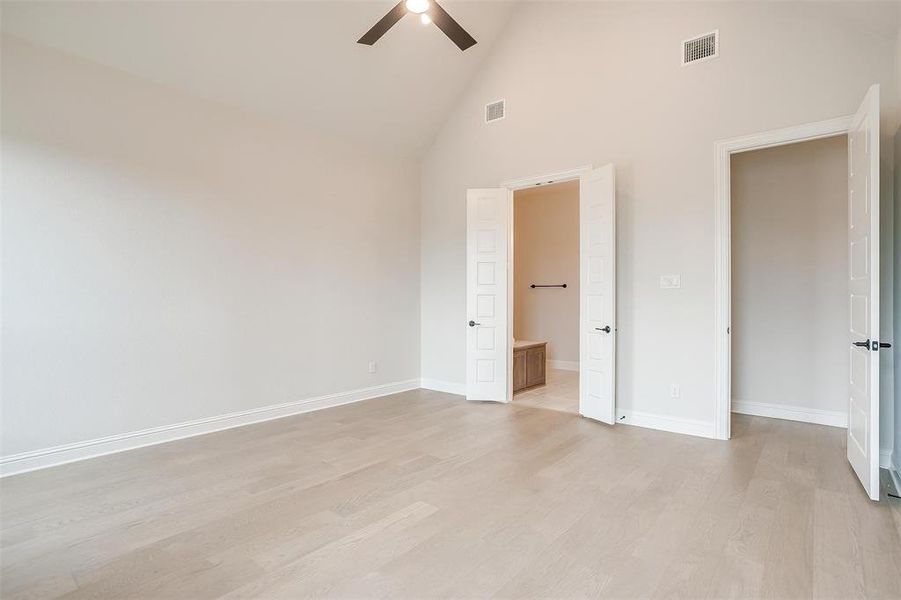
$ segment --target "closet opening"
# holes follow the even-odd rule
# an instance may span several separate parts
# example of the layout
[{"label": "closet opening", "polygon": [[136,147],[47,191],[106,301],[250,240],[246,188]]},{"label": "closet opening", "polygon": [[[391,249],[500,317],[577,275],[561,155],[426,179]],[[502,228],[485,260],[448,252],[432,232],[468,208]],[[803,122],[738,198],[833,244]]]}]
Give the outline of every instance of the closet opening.
[{"label": "closet opening", "polygon": [[847,323],[850,312],[848,237],[848,139],[842,135],[735,154],[731,158],[732,362],[732,433],[740,436],[750,427],[786,436],[796,435],[798,426],[784,423],[755,421],[755,416],[839,427],[848,427],[849,337]]}]

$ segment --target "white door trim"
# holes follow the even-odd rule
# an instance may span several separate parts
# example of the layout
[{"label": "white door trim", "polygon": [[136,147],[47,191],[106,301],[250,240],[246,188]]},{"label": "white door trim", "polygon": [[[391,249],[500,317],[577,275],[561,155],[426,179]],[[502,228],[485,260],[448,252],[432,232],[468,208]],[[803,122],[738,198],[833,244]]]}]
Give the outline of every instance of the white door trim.
[{"label": "white door trim", "polygon": [[575,168],[548,173],[546,174],[506,181],[501,183],[500,186],[508,189],[514,191],[541,185],[547,185],[553,183],[559,183],[573,180],[577,180],[583,175],[592,170],[592,165],[584,165]]},{"label": "white door trim", "polygon": [[851,126],[853,114],[828,120],[810,123],[723,140],[715,143],[715,324],[714,335],[715,369],[715,438],[725,440],[731,438],[731,348],[729,330],[731,323],[731,181],[730,160],[732,154],[847,134]]},{"label": "white door trim", "polygon": [[[515,191],[555,183],[578,180],[585,174],[592,170],[592,165],[584,165],[573,168],[557,171],[539,175],[509,180],[502,182],[499,187],[506,188],[511,196]],[[509,246],[508,251],[508,289],[507,296],[508,331],[512,340],[513,324],[513,261],[514,257],[513,242],[514,231],[513,212],[513,203],[511,200],[509,217],[507,221]],[[508,381],[506,402],[511,402],[513,397],[512,386],[512,377],[513,363],[511,359],[508,365]],[[512,347],[509,351],[512,355]]]}]

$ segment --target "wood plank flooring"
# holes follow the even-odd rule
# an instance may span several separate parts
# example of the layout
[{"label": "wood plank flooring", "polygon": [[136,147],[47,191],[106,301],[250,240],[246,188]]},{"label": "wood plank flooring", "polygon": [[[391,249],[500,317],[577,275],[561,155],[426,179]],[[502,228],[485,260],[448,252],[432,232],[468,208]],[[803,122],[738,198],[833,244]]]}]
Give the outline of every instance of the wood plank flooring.
[{"label": "wood plank flooring", "polygon": [[763,418],[735,416],[732,442],[720,442],[625,426],[607,427],[567,413],[522,406],[464,402],[456,396],[420,390],[3,479],[0,483],[0,594],[4,598],[487,598],[901,598],[901,510],[896,499],[873,504],[865,497],[845,460],[844,430]]}]

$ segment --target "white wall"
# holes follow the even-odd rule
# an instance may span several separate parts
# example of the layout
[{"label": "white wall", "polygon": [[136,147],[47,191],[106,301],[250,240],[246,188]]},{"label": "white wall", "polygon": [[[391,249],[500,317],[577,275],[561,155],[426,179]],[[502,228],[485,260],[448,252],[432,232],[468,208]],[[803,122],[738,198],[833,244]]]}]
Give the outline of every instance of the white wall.
[{"label": "white wall", "polygon": [[[892,337],[893,349],[890,355],[894,361],[895,386],[894,391],[894,412],[893,443],[884,443],[881,445],[891,451],[891,465],[901,479],[901,318],[896,318],[894,322],[894,333]],[[895,204],[894,221],[896,234],[894,248],[895,265],[901,265],[901,243],[896,238],[901,231],[901,127],[897,128],[893,137],[894,153],[894,198]],[[894,307],[896,315],[901,314],[901,276],[896,276],[894,280]],[[899,30],[899,42],[898,65],[901,70],[901,30]]]},{"label": "white wall", "polygon": [[[890,332],[893,345],[893,352],[885,354],[891,357],[894,369],[893,412],[893,429],[891,438],[887,443],[883,435],[881,446],[890,452],[890,464],[885,466],[893,467],[898,477],[897,481],[901,480],[901,317],[893,319],[893,328]],[[893,303],[895,316],[901,314],[901,243],[896,240],[901,234],[901,125],[895,131],[892,141],[893,145],[893,172],[894,218],[893,253],[895,269],[893,282],[894,294]],[[896,37],[895,73],[901,73],[901,4],[898,8],[899,26]],[[901,99],[901,74],[896,81],[898,95]],[[899,102],[898,111],[899,122],[901,120],[901,102]]]},{"label": "white wall", "polygon": [[[573,181],[515,191],[514,196],[514,334],[515,339],[547,341],[548,360],[579,362],[579,181]],[[544,284],[566,283],[568,288],[529,288],[531,283]]]},{"label": "white wall", "polygon": [[732,207],[732,406],[741,401],[836,413],[846,419],[848,368],[847,327],[841,326],[849,313],[847,235],[847,136],[836,137],[733,155],[731,163]]},{"label": "white wall", "polygon": [[[615,163],[617,171],[618,294],[617,401],[620,409],[711,423],[714,417],[714,255],[713,148],[716,140],[854,113],[870,84],[881,83],[885,115],[895,115],[896,97],[895,41],[898,14],[893,4],[760,3],[541,3],[521,5],[489,58],[422,162],[422,377],[463,383],[465,371],[465,189],[587,164]],[[722,48],[718,59],[687,67],[680,66],[680,43],[685,38],[719,28]],[[507,99],[507,118],[488,126],[483,122],[484,103],[498,98]],[[681,273],[681,290],[659,290],[659,274]],[[681,383],[681,398],[670,398],[670,383]]]},{"label": "white wall", "polygon": [[[419,377],[419,220],[417,164],[320,139],[106,68],[3,37],[2,54],[2,335],[2,455],[10,454]],[[367,361],[378,360],[379,372],[368,375]]]}]

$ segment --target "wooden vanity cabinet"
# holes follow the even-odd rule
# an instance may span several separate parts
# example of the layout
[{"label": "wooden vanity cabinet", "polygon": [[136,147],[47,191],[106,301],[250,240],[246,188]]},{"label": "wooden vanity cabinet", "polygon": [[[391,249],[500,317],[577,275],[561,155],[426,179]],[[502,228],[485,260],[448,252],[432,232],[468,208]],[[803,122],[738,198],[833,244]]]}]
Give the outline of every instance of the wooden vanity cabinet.
[{"label": "wooden vanity cabinet", "polygon": [[513,356],[513,392],[545,384],[546,380],[546,342],[530,341],[519,340],[514,343]]}]

